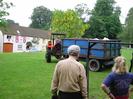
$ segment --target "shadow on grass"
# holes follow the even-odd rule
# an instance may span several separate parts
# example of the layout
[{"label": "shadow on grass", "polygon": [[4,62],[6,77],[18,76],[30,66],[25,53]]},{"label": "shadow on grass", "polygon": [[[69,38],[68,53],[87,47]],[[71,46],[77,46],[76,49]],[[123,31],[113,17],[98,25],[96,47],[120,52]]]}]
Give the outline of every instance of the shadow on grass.
[{"label": "shadow on grass", "polygon": [[[52,61],[50,62],[49,63],[58,63],[59,60],[54,58],[50,60]],[[46,63],[48,63],[46,60],[45,58],[44,61]]]},{"label": "shadow on grass", "polygon": [[89,99],[109,99],[109,98],[105,96],[104,97],[98,96],[100,95],[95,96],[91,95],[90,97],[89,95]]}]

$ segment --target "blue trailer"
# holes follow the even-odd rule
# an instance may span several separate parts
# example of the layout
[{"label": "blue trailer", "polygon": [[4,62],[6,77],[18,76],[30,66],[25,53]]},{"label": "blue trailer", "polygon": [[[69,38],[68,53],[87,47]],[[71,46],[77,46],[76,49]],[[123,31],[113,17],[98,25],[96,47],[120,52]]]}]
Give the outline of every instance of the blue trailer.
[{"label": "blue trailer", "polygon": [[120,53],[121,45],[119,40],[98,40],[88,39],[90,40],[86,39],[62,39],[62,54],[64,57],[68,56],[67,53],[67,48],[71,45],[76,45],[80,46],[81,50],[80,52],[80,56],[79,59],[86,61],[87,61],[88,58],[88,66],[91,71],[98,71],[106,66],[111,65],[115,64],[114,63],[113,59],[118,56],[120,56]]}]

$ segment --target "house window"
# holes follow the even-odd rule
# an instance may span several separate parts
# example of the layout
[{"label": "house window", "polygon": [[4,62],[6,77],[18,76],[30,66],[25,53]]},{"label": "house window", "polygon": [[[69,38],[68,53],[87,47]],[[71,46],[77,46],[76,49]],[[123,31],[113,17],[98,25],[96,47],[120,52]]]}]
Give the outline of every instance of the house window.
[{"label": "house window", "polygon": [[22,45],[18,45],[18,50],[22,50]]},{"label": "house window", "polygon": [[10,41],[11,37],[12,36],[8,35],[7,36],[8,41]]}]

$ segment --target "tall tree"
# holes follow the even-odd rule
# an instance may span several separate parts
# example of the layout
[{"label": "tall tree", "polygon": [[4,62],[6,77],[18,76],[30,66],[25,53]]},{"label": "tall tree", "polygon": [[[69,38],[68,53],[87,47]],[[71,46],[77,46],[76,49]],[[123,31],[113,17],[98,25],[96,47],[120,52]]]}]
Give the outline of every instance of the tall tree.
[{"label": "tall tree", "polygon": [[122,35],[121,36],[122,39],[126,41],[131,42],[133,43],[133,6],[129,11],[125,21],[124,31]]},{"label": "tall tree", "polygon": [[33,12],[31,16],[32,24],[31,22],[30,27],[35,28],[43,29],[47,30],[50,29],[51,19],[52,15],[52,11],[51,11],[47,8],[43,6],[39,6],[39,7],[34,8]]},{"label": "tall tree", "polygon": [[67,11],[55,10],[53,13],[53,15],[51,27],[53,32],[65,32],[68,38],[69,37],[81,37],[84,33],[85,29],[88,28],[88,24],[86,24],[81,20],[83,19],[80,19],[75,11],[73,10],[68,9]]},{"label": "tall tree", "polygon": [[82,20],[86,22],[87,21],[89,21],[87,19],[90,13],[90,11],[87,5],[88,4],[82,3],[81,4],[77,4],[75,7],[75,11],[76,11],[81,19],[84,19]]},{"label": "tall tree", "polygon": [[120,7],[114,7],[115,3],[115,1],[113,0],[97,0],[97,2],[93,10],[92,11],[92,15],[89,21],[90,25],[90,26],[89,30],[87,30],[84,36],[87,37],[93,37],[100,38],[107,37],[111,39],[116,39],[118,34],[122,31],[122,29],[121,24],[119,19],[120,13]]},{"label": "tall tree", "polygon": [[6,25],[6,23],[7,23],[5,18],[4,17],[4,16],[8,16],[10,14],[7,12],[7,8],[8,10],[12,5],[13,7],[13,3],[8,3],[3,1],[5,0],[0,0],[0,27],[2,27]]}]

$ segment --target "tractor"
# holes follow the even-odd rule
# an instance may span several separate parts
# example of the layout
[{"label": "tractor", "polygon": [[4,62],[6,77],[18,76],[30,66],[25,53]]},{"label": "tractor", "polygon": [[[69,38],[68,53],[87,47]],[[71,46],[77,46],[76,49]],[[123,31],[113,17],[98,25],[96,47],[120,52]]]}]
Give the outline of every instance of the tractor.
[{"label": "tractor", "polygon": [[[80,46],[81,49],[80,52],[79,60],[86,61],[88,65],[87,66],[89,69],[90,70],[95,72],[101,70],[106,67],[111,66],[114,64],[113,58],[114,59],[116,57],[121,55],[120,50],[122,45],[132,45],[127,43],[126,43],[119,40],[105,40],[101,39],[97,40],[93,39],[88,39],[80,38],[82,39],[76,38],[65,38],[65,34],[61,33],[52,33],[51,35],[51,39],[48,43],[46,47],[46,60],[49,64],[51,61],[51,56],[55,56],[57,60],[58,59],[63,59],[68,57],[67,48],[71,45],[76,45]],[[130,67],[130,72],[133,66],[133,65],[131,66]],[[132,61],[133,63],[133,60]]]},{"label": "tractor", "polygon": [[62,40],[61,39],[65,38],[66,34],[65,36],[65,33],[51,33],[51,37],[49,41],[48,42],[48,43],[46,47],[46,55],[45,53],[46,62],[50,63],[51,61],[51,57],[54,56],[58,59],[60,59],[62,56],[61,48]]}]

